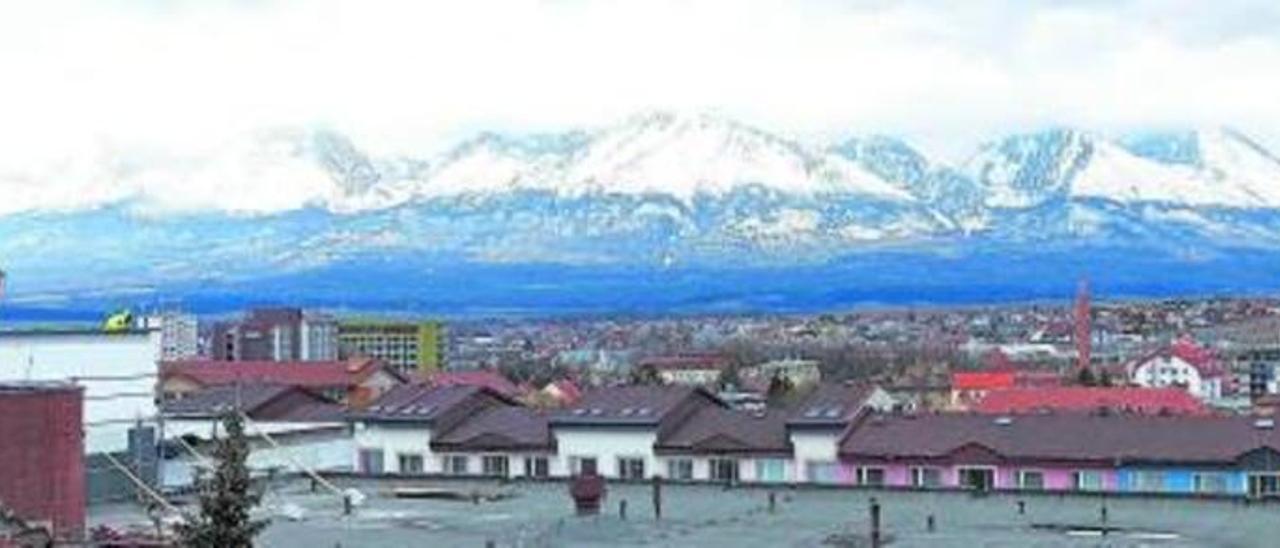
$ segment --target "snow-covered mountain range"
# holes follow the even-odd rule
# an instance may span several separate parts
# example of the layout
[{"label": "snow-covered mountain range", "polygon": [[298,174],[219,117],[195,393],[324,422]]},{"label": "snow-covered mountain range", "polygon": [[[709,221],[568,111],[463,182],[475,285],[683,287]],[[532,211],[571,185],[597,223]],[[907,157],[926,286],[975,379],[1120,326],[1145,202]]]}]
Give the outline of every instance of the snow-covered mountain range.
[{"label": "snow-covered mountain range", "polygon": [[118,276],[178,280],[202,276],[309,271],[355,259],[436,258],[498,264],[659,265],[819,264],[851,255],[880,252],[957,253],[976,246],[1034,253],[1049,248],[1129,249],[1195,259],[1240,249],[1269,250],[1280,246],[1280,158],[1231,128],[1112,137],[1066,128],[1009,136],[986,144],[957,166],[934,160],[900,139],[877,136],[814,144],[713,115],[652,112],[597,129],[535,135],[480,134],[432,157],[373,157],[343,135],[329,131],[272,132],[197,159],[111,159],[60,191],[42,191],[33,174],[0,175],[0,191],[17,198],[0,207],[0,266],[47,281],[90,272],[104,280]]}]

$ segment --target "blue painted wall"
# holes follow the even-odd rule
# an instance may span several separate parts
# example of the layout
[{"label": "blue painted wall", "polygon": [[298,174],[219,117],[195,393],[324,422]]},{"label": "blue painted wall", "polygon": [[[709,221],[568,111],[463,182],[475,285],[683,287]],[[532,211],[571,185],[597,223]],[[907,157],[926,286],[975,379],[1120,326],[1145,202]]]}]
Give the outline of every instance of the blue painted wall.
[{"label": "blue painted wall", "polygon": [[1226,480],[1226,493],[1238,495],[1244,495],[1247,491],[1247,477],[1246,472],[1222,470],[1201,470],[1185,468],[1123,468],[1117,471],[1117,489],[1126,492],[1138,492],[1137,479],[1137,472],[1161,472],[1163,476],[1163,484],[1160,492],[1190,494],[1195,493],[1195,474],[1222,474]]}]

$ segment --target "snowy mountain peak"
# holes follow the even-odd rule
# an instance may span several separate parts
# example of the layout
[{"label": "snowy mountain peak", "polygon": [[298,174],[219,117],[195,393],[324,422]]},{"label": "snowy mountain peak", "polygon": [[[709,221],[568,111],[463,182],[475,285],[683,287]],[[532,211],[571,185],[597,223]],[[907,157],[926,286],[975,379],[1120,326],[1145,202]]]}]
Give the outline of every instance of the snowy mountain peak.
[{"label": "snowy mountain peak", "polygon": [[1055,198],[1083,198],[1100,199],[1122,204],[1149,203],[1189,207],[1280,208],[1280,160],[1240,132],[1228,129],[1131,135],[1112,142],[1075,130],[1057,129],[1034,134],[1015,136],[987,146],[967,165],[968,174],[989,190],[988,206],[1009,208],[1030,207]]},{"label": "snowy mountain peak", "polygon": [[1056,197],[1063,197],[1070,193],[1072,181],[1080,171],[1090,164],[1097,145],[1096,138],[1075,130],[1059,128],[1035,133],[1016,135],[986,145],[965,165],[967,173],[988,191],[987,205],[997,208],[1017,208],[1030,207]]},{"label": "snowy mountain peak", "polygon": [[516,138],[482,138],[450,151],[434,168],[424,186],[426,195],[488,193],[498,191],[535,190],[573,196],[595,194],[666,195],[687,201],[699,195],[722,195],[748,185],[757,185],[784,193],[819,194],[861,194],[896,200],[911,200],[902,190],[844,158],[714,114],[659,112],[643,113],[594,132],[536,137],[534,141]]},{"label": "snowy mountain peak", "polygon": [[900,183],[909,187],[916,186],[924,180],[931,166],[927,158],[904,142],[895,138],[884,136],[873,136],[865,138],[857,138],[849,139],[831,148],[832,152],[839,154],[857,163],[862,167],[886,180]]}]

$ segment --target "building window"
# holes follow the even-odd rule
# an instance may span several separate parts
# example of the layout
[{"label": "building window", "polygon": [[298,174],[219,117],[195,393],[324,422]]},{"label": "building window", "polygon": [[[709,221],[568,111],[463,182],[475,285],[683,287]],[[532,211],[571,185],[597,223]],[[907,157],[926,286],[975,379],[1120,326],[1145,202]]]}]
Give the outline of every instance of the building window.
[{"label": "building window", "polygon": [[982,491],[990,491],[994,486],[994,469],[987,467],[962,467],[957,470],[959,485],[962,487]]},{"label": "building window", "polygon": [[885,469],[877,467],[859,467],[857,470],[857,483],[860,485],[878,487],[885,485]]},{"label": "building window", "polygon": [[1251,497],[1273,497],[1280,496],[1280,474],[1270,473],[1260,473],[1258,474],[1249,474],[1248,479],[1248,492]]},{"label": "building window", "polygon": [[667,469],[668,479],[679,481],[689,481],[693,479],[693,461],[690,459],[672,459],[667,461]]},{"label": "building window", "polygon": [[545,457],[528,457],[524,459],[525,477],[544,478],[549,477],[549,460]]},{"label": "building window", "polygon": [[398,455],[398,469],[400,474],[407,475],[421,475],[424,471],[424,457],[420,454],[410,454],[402,453]]},{"label": "building window", "polygon": [[1159,471],[1135,471],[1133,474],[1133,489],[1139,492],[1150,493],[1159,492],[1164,490],[1164,474]]},{"label": "building window", "polygon": [[1043,490],[1045,486],[1044,472],[1036,470],[1018,470],[1016,476],[1016,484],[1018,489],[1027,490]]},{"label": "building window", "polygon": [[450,475],[466,475],[470,473],[469,468],[469,457],[465,455],[451,455],[445,457],[444,464],[444,473]]},{"label": "building window", "polygon": [[940,468],[930,467],[916,467],[911,469],[912,486],[919,488],[936,488],[942,486],[942,474]]},{"label": "building window", "polygon": [[758,459],[756,462],[756,480],[762,482],[772,482],[777,483],[786,481],[786,461],[781,459]]},{"label": "building window", "polygon": [[482,456],[482,472],[484,476],[503,477],[508,477],[508,458],[505,456]]},{"label": "building window", "polygon": [[594,457],[586,457],[574,456],[569,458],[570,472],[573,475],[598,475],[597,459]]},{"label": "building window", "polygon": [[384,465],[384,455],[382,449],[361,449],[359,452],[359,468],[361,472],[368,474],[381,474],[385,472]]},{"label": "building window", "polygon": [[633,457],[619,457],[617,460],[617,473],[619,478],[631,480],[641,480],[645,478],[645,462],[643,458]]},{"label": "building window", "polygon": [[814,483],[825,483],[830,484],[839,482],[839,467],[836,463],[825,461],[807,461],[805,468],[805,474],[808,481]]},{"label": "building window", "polygon": [[1076,490],[1085,491],[1101,491],[1103,488],[1103,480],[1101,472],[1095,471],[1077,471],[1072,474],[1073,484]]},{"label": "building window", "polygon": [[1215,494],[1228,492],[1228,478],[1226,474],[1222,473],[1195,473],[1193,476],[1193,485],[1194,491],[1198,493]]},{"label": "building window", "polygon": [[728,459],[718,458],[716,459],[709,459],[709,472],[711,481],[735,483],[739,480],[739,464],[737,459]]}]

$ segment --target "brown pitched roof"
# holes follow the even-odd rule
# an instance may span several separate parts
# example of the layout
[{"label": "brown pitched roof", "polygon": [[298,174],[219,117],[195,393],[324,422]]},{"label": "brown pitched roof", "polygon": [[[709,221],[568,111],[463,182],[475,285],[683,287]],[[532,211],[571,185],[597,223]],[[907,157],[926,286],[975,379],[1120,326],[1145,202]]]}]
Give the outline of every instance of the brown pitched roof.
[{"label": "brown pitched roof", "polygon": [[353,413],[352,417],[358,420],[396,422],[430,422],[474,396],[485,394],[501,398],[501,396],[483,387],[467,385],[459,385],[440,387],[425,385],[401,385],[392,388],[361,412]]},{"label": "brown pitched roof", "polygon": [[534,410],[517,406],[494,406],[462,422],[451,430],[433,438],[430,444],[435,451],[479,452],[490,451],[553,450],[554,444],[546,416]]},{"label": "brown pitched roof", "polygon": [[370,359],[354,359],[346,361],[286,362],[262,361],[244,361],[232,362],[205,360],[189,360],[165,362],[160,365],[160,376],[162,380],[172,377],[185,377],[202,386],[212,386],[245,383],[283,384],[315,388],[346,387],[358,385],[376,372],[383,371],[399,381],[406,382],[406,378],[393,368],[379,361]]},{"label": "brown pitched roof", "polygon": [[340,422],[345,420],[345,411],[343,407],[319,395],[298,387],[285,385],[254,384],[241,386],[225,385],[204,389],[163,404],[162,411],[169,418],[209,418],[216,417],[229,410],[240,409],[252,419],[260,421],[309,422]]},{"label": "brown pitched roof", "polygon": [[794,427],[816,426],[821,427],[838,427],[847,425],[857,414],[871,394],[874,387],[865,384],[825,383],[820,385],[799,404],[790,410],[787,425]]},{"label": "brown pitched roof", "polygon": [[706,406],[699,409],[687,420],[657,442],[654,447],[658,453],[681,454],[766,454],[789,455],[792,450],[786,428],[787,414],[779,412],[756,413],[732,410],[717,406]]},{"label": "brown pitched roof", "polygon": [[1001,459],[1015,461],[1086,461],[1117,465],[1125,463],[1230,463],[1260,446],[1280,451],[1280,433],[1253,418],[1212,416],[1182,417],[1064,414],[1021,415],[1016,417],[967,414],[908,415],[873,415],[862,419],[842,442],[841,457],[892,460],[946,460],[957,451],[969,447],[979,447]]},{"label": "brown pitched roof", "polygon": [[586,391],[577,403],[554,414],[551,419],[552,425],[656,425],[692,397],[703,396],[714,402],[715,397],[701,388],[678,386],[635,385],[631,386],[609,387]]}]

